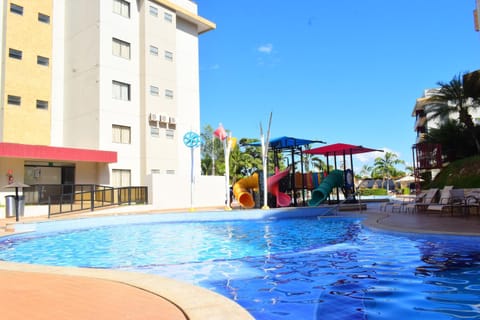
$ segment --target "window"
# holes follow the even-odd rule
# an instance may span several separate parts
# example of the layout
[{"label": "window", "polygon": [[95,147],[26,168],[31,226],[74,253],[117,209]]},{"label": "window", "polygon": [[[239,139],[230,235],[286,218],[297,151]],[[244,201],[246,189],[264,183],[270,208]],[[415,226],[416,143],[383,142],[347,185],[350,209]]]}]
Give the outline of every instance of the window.
[{"label": "window", "polygon": [[127,18],[130,18],[130,4],[128,1],[122,0],[113,0],[113,12]]},{"label": "window", "polygon": [[130,86],[129,84],[116,81],[112,81],[112,97],[119,100],[130,101]]},{"label": "window", "polygon": [[21,104],[21,98],[20,96],[8,95],[7,100],[8,104],[13,105],[15,105],[20,106]]},{"label": "window", "polygon": [[150,86],[150,94],[156,96],[160,95],[159,94],[159,88],[155,86]]},{"label": "window", "polygon": [[22,51],[10,48],[9,49],[9,57],[12,58],[20,60],[22,59]]},{"label": "window", "polygon": [[46,15],[47,14],[38,13],[38,21],[41,22],[48,24],[50,23],[50,16]]},{"label": "window", "polygon": [[150,45],[150,54],[155,55],[153,56],[158,56],[158,48],[154,46]]},{"label": "window", "polygon": [[153,6],[150,6],[149,9],[150,15],[157,17],[158,15],[158,8]]},{"label": "window", "polygon": [[165,97],[171,99],[173,98],[173,91],[168,89],[166,89],[165,92]]},{"label": "window", "polygon": [[172,21],[173,23],[173,15],[170,13],[169,12],[165,12],[164,15],[164,20],[171,23]]},{"label": "window", "polygon": [[164,54],[165,59],[169,61],[173,61],[173,53],[169,51],[165,51]]},{"label": "window", "polygon": [[112,177],[111,182],[114,187],[126,187],[131,185],[131,170],[125,169],[112,169]]},{"label": "window", "polygon": [[130,59],[130,43],[114,38],[112,38],[112,51],[113,55],[127,59]]},{"label": "window", "polygon": [[36,102],[36,107],[37,109],[48,110],[48,101],[38,100]]},{"label": "window", "polygon": [[23,7],[15,4],[13,3],[11,3],[10,6],[10,12],[20,15],[23,15]]},{"label": "window", "polygon": [[176,132],[172,129],[167,129],[165,132],[167,140],[168,139],[174,139],[174,132]]},{"label": "window", "polygon": [[159,129],[160,128],[153,126],[150,127],[150,132],[152,137],[159,137]]},{"label": "window", "polygon": [[40,65],[45,66],[49,66],[49,58],[40,56],[37,56],[37,64]]},{"label": "window", "polygon": [[131,128],[127,126],[116,125],[112,125],[112,143],[130,144],[131,142]]}]

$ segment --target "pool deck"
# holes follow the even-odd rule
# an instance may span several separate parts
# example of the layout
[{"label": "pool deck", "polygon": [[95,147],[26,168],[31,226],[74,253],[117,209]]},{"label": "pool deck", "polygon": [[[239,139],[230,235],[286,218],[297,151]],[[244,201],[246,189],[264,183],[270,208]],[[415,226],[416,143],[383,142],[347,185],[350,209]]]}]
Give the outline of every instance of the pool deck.
[{"label": "pool deck", "polygon": [[[148,319],[167,319],[171,320],[198,319],[215,319],[249,320],[254,319],[250,314],[234,302],[208,290],[154,275],[99,269],[72,268],[31,265],[0,261],[0,312],[5,319],[127,319],[131,320]],[[368,203],[366,211],[356,212],[338,212],[337,215],[359,216],[366,217],[365,223],[366,227],[406,232],[418,232],[471,235],[480,236],[480,216],[457,216],[396,213],[379,211],[380,203]],[[0,219],[0,236],[12,233],[5,226],[15,223],[14,219]],[[113,208],[100,214],[119,214]],[[42,218],[25,218],[21,221],[38,221]],[[133,206],[132,211],[141,212],[138,206]],[[76,219],[81,214],[75,214]]]}]

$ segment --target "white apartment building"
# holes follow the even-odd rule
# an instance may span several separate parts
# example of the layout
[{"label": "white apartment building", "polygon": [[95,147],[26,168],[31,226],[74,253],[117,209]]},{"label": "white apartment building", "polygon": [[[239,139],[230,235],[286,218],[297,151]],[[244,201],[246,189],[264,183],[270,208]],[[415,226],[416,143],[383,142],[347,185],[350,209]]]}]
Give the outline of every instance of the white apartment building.
[{"label": "white apartment building", "polygon": [[[2,45],[1,62],[0,173],[13,172],[14,179],[30,185],[43,184],[99,184],[113,187],[148,185],[150,203],[159,208],[187,207],[193,205],[223,205],[222,177],[200,177],[200,150],[185,147],[183,137],[189,130],[200,134],[199,73],[199,35],[214,29],[215,24],[197,14],[197,4],[189,0],[8,0],[3,2],[0,13]],[[0,185],[7,185],[7,173],[0,177]],[[191,188],[196,189],[196,198],[191,198]]]},{"label": "white apartment building", "polygon": [[[425,171],[430,171],[433,177],[439,172],[443,165],[442,151],[440,145],[426,143],[426,137],[429,131],[433,128],[438,128],[446,121],[450,119],[458,119],[458,113],[454,113],[450,114],[448,119],[441,119],[439,118],[429,119],[429,114],[431,111],[432,106],[429,102],[429,98],[436,94],[440,88],[433,88],[424,90],[423,96],[417,99],[412,112],[412,115],[415,119],[414,129],[417,135],[416,141],[413,147],[414,153],[414,165],[418,173]],[[480,123],[480,110],[471,107],[470,111],[474,124],[477,125]],[[480,83],[478,79],[476,84],[468,88],[463,89],[473,96],[477,95],[480,90]],[[478,70],[469,74],[469,76],[473,76],[478,78]],[[472,98],[466,100],[466,104],[473,103]],[[469,84],[474,84],[471,80]]]}]

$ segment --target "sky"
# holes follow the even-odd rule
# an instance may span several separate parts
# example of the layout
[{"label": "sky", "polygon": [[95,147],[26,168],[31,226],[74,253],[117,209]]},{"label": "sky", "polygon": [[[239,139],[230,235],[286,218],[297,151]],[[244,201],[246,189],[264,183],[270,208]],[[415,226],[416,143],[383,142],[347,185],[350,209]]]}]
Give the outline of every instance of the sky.
[{"label": "sky", "polygon": [[[417,98],[421,97],[425,89],[436,87],[439,81],[447,82],[460,73],[480,69],[480,32],[475,32],[473,14],[476,0],[409,0],[401,1],[369,0],[301,0],[293,1],[259,0],[226,1],[216,0],[197,0],[199,15],[215,23],[217,28],[199,36],[200,64],[200,112],[202,129],[207,125],[217,128],[220,123],[237,138],[260,138],[260,123],[265,132],[272,112],[270,138],[283,136],[324,141],[330,144],[341,142],[364,146],[396,153],[399,158],[412,165],[412,146],[416,140],[412,112]],[[365,164],[370,165],[375,157],[383,157],[383,153],[369,153],[354,157],[354,166],[357,170]]]}]

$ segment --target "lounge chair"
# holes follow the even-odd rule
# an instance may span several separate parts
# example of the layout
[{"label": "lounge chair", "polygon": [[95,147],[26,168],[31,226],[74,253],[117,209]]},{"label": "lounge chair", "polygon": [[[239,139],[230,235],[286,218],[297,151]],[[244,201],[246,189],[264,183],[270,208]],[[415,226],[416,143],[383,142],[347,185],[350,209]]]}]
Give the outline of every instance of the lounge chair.
[{"label": "lounge chair", "polygon": [[[432,188],[428,190],[427,191],[425,195],[420,202],[418,202],[414,203],[414,211],[417,212],[425,212],[429,205],[435,202],[439,189],[437,188]],[[444,189],[447,188],[454,188],[449,186],[450,187],[444,187]]]},{"label": "lounge chair", "polygon": [[476,212],[477,216],[480,212],[480,189],[473,189],[465,193],[465,213],[470,214],[470,209],[472,208],[476,210]]},{"label": "lounge chair", "polygon": [[380,211],[388,212],[387,211],[387,210],[389,207],[391,208],[391,212],[395,212],[396,211],[401,212],[403,208],[404,204],[404,200],[395,200],[391,199],[387,202],[385,202],[380,205]]},{"label": "lounge chair", "polygon": [[446,187],[442,189],[440,199],[438,203],[432,204],[427,207],[427,212],[436,212],[443,213],[445,209],[449,209],[452,216],[455,208],[459,208],[463,210],[465,209],[465,196],[464,189],[451,189]]},{"label": "lounge chair", "polygon": [[404,201],[398,201],[394,203],[393,202],[391,209],[392,213],[395,212],[399,212],[399,213],[403,211],[404,209]]},{"label": "lounge chair", "polygon": [[416,205],[422,203],[427,193],[427,191],[421,191],[421,192],[417,194],[414,200],[405,205],[405,209],[407,213],[411,213],[410,212],[414,213],[416,209]]}]

